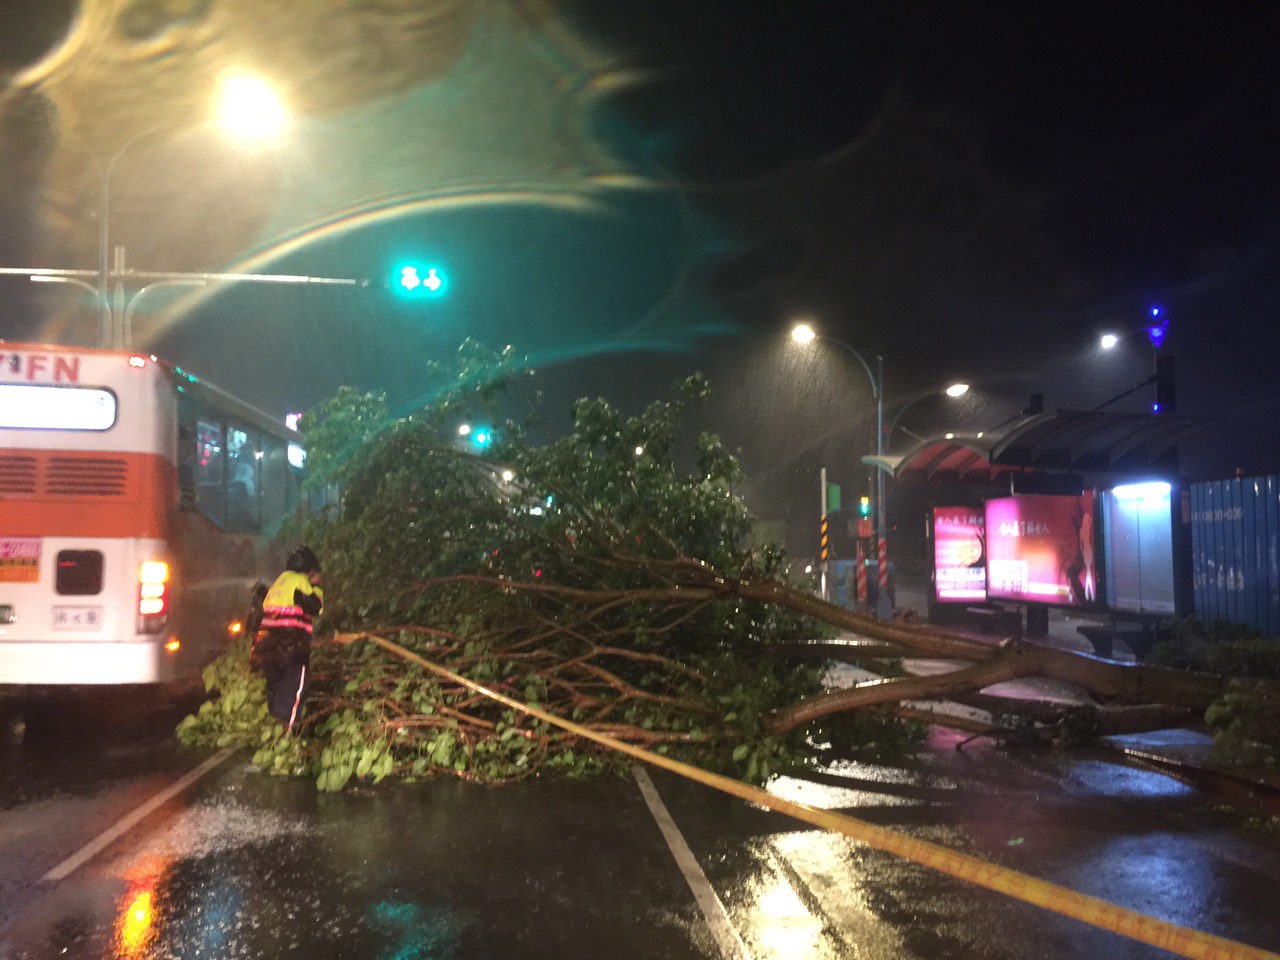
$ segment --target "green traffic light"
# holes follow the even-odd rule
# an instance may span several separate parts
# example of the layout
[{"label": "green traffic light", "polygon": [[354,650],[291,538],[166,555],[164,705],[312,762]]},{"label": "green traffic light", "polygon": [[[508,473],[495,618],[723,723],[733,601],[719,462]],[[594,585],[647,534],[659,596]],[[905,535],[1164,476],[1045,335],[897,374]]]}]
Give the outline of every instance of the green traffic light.
[{"label": "green traffic light", "polygon": [[447,286],[447,280],[440,268],[416,263],[406,263],[397,268],[395,275],[395,283],[398,290],[405,295],[426,296],[437,296],[443,293]]}]

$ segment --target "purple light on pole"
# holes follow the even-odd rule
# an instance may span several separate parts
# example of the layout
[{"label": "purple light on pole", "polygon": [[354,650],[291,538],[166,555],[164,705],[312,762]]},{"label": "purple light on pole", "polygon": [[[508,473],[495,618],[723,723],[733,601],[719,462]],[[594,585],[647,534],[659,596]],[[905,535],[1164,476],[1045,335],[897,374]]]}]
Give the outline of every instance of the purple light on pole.
[{"label": "purple light on pole", "polygon": [[1162,319],[1162,308],[1154,305],[1150,310],[1150,316],[1154,322],[1147,327],[1147,335],[1154,349],[1158,349],[1162,346],[1168,327],[1168,318]]}]

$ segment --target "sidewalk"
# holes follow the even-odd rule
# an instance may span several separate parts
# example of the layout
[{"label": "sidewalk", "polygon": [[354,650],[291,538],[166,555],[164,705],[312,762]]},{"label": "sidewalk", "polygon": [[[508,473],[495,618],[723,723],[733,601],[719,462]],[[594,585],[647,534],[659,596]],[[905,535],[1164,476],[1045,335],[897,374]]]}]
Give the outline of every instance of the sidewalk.
[{"label": "sidewalk", "polygon": [[[1213,737],[1205,726],[1184,729],[1161,730],[1106,738],[1107,742],[1133,760],[1158,769],[1197,787],[1261,807],[1272,816],[1280,817],[1280,774],[1273,770],[1231,767],[1215,761],[1212,754]],[[1094,654],[1094,647],[1076,628],[1100,623],[1103,618],[1084,616],[1069,610],[1050,609],[1047,635],[1023,638],[1027,642],[1085,654]],[[1059,703],[1092,703],[1092,699],[1083,690],[1062,682],[1040,678],[1029,678],[994,685],[986,689],[994,695]],[[949,633],[995,644],[1003,639],[997,635],[950,624],[928,624],[928,584],[898,582],[896,589],[896,614],[913,616],[916,622]],[[909,674],[930,675],[957,668],[959,661],[914,658],[903,661]],[[1113,661],[1134,665],[1138,660],[1123,640],[1115,641]]]}]

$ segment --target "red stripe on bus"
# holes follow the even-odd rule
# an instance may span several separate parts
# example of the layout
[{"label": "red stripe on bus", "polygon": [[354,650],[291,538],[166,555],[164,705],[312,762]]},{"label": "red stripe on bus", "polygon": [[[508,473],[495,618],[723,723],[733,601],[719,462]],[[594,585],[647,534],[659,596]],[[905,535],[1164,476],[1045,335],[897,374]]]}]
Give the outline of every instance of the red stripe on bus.
[{"label": "red stripe on bus", "polygon": [[134,537],[164,539],[168,536],[170,515],[176,505],[177,491],[176,472],[172,464],[154,453],[0,450],[0,465],[16,457],[33,464],[30,469],[31,482],[19,486],[14,482],[0,484],[0,529],[9,537]]}]

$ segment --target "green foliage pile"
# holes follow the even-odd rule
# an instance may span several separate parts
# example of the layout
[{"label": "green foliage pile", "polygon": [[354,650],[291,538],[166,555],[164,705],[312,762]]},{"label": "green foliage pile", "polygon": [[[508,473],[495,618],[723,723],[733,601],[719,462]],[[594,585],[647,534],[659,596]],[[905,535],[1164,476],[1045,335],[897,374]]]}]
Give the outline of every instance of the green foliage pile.
[{"label": "green foliage pile", "polygon": [[249,671],[245,649],[235,648],[208,670],[205,683],[216,696],[178,729],[187,743],[254,746],[254,763],[271,773],[314,776],[321,790],[338,790],[350,781],[451,775],[490,783],[544,774],[580,776],[618,768],[622,757],[395,658],[367,641],[341,646],[323,641],[330,631],[375,633],[476,682],[628,742],[756,782],[815,759],[825,743],[850,737],[881,749],[910,739],[891,717],[873,717],[780,735],[769,732],[769,712],[820,690],[820,671],[767,655],[770,644],[817,636],[818,624],[772,605],[688,588],[699,581],[723,584],[742,575],[784,577],[786,560],[777,546],[749,547],[752,518],[735,491],[744,480],[736,458],[708,433],[682,446],[681,428],[688,406],[709,393],[700,376],[685,381],[676,400],[654,402],[636,416],[626,416],[602,400],[578,400],[570,432],[541,444],[529,439],[539,420],[506,421],[497,431],[498,442],[481,457],[460,448],[456,425],[494,407],[524,374],[511,351],[496,356],[466,344],[457,375],[422,408],[397,418],[380,398],[345,390],[303,419],[312,483],[341,488],[341,507],[310,519],[302,534],[324,561],[327,605],[314,651],[303,736],[284,737],[266,713],[261,679]]},{"label": "green foliage pile", "polygon": [[1280,680],[1280,638],[1264,638],[1247,627],[1223,621],[1205,621],[1194,618],[1181,618],[1170,623],[1168,638],[1155,645],[1147,658],[1150,663],[1182,669],[1233,677],[1232,690],[1214,703],[1205,714],[1205,722],[1215,732],[1214,749],[1219,758],[1227,762],[1249,765],[1275,765],[1280,759],[1280,722],[1274,700],[1274,684],[1264,682]]}]

